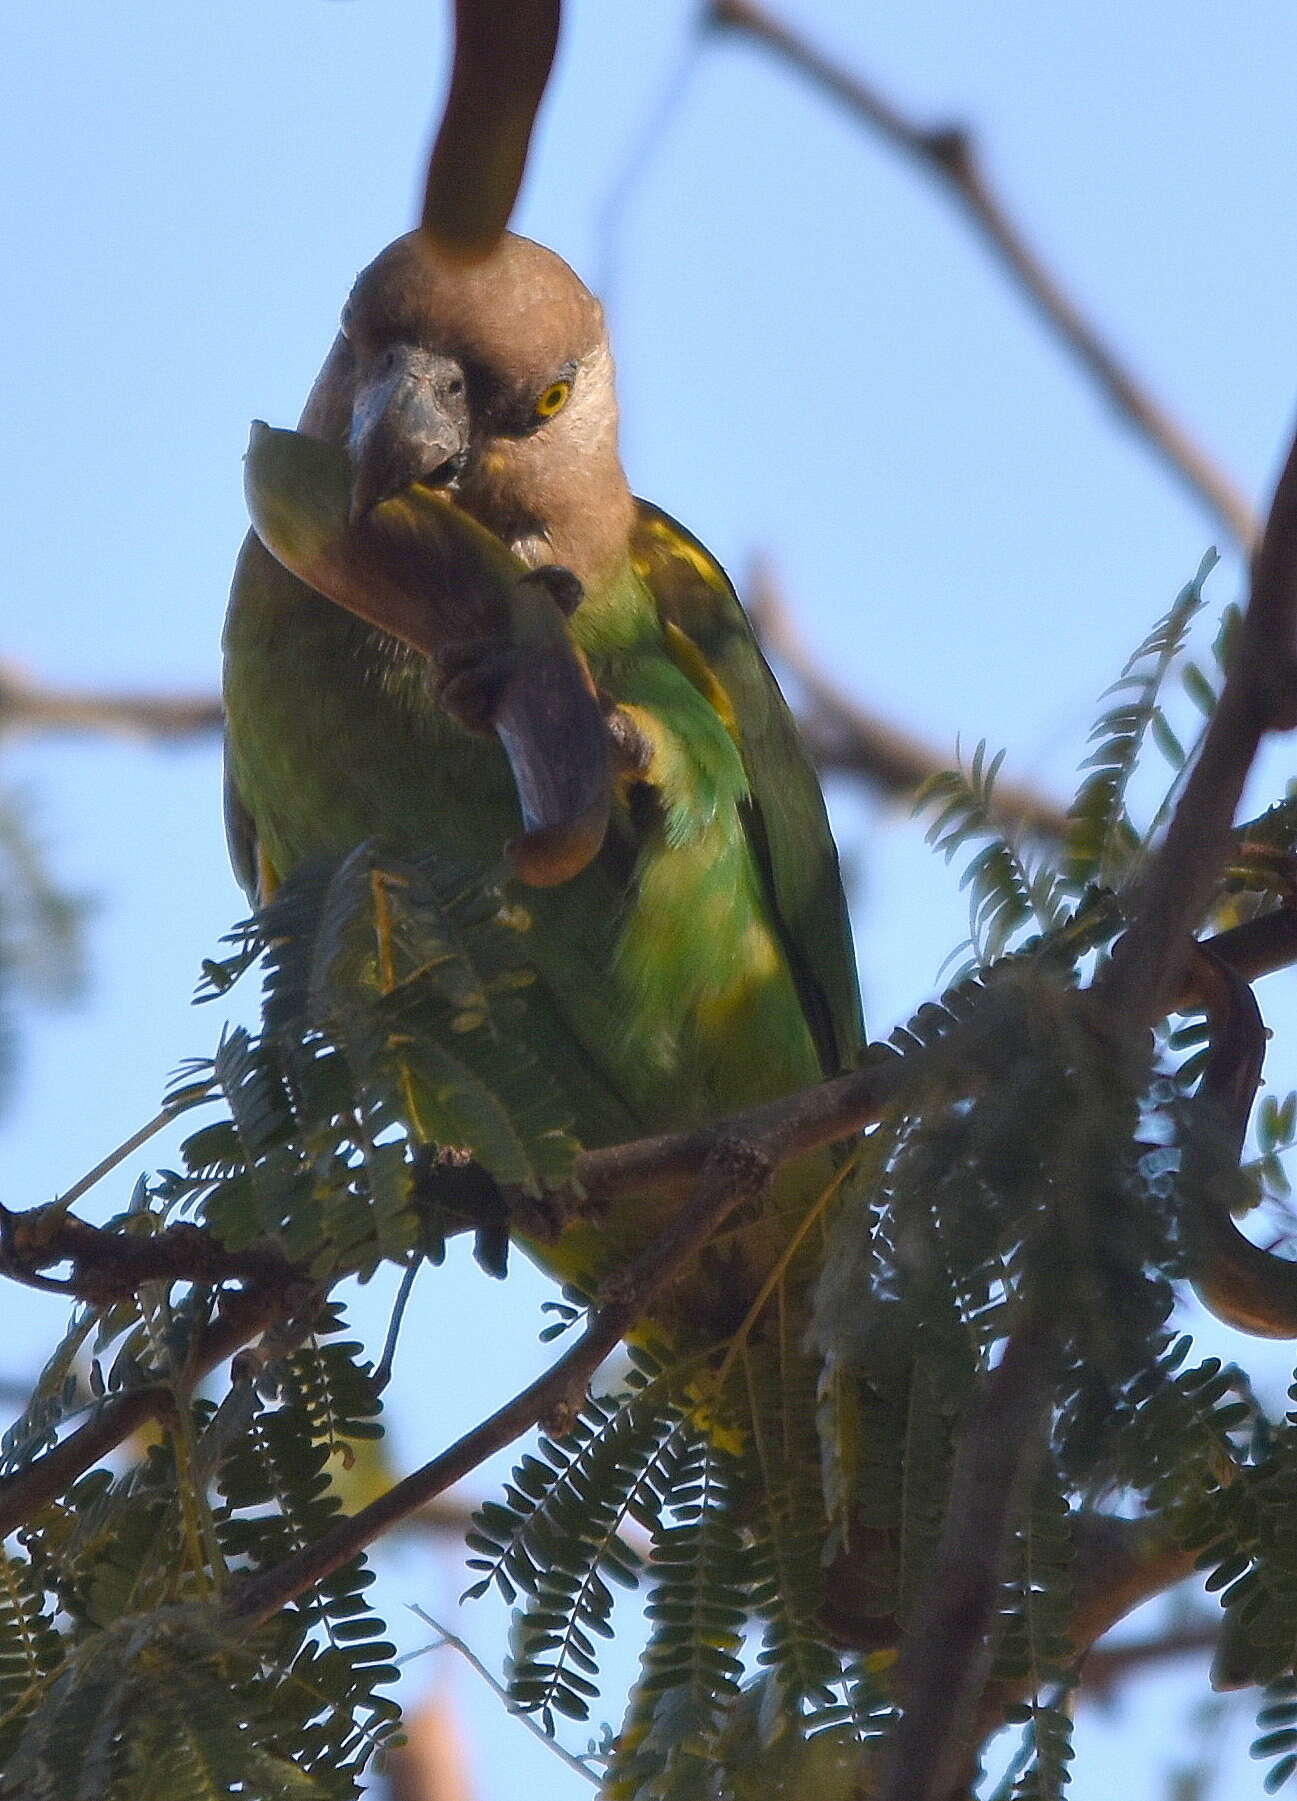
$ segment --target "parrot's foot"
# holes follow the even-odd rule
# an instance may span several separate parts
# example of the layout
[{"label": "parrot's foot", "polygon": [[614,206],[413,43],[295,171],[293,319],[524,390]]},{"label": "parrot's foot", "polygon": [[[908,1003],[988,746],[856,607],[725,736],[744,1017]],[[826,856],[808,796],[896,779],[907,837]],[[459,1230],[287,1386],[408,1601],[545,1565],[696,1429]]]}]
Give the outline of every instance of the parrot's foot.
[{"label": "parrot's foot", "polygon": [[430,675],[430,685],[437,702],[463,729],[480,734],[490,734],[505,689],[516,670],[516,651],[496,638],[467,639],[444,647]]},{"label": "parrot's foot", "polygon": [[507,1274],[511,1211],[506,1193],[482,1165],[455,1149],[422,1146],[416,1157],[411,1193],[417,1212],[427,1211],[440,1231],[452,1232],[467,1227],[474,1232],[474,1258],[488,1275],[503,1279]]},{"label": "parrot's foot", "polygon": [[[506,689],[526,663],[534,657],[535,648],[496,637],[469,638],[445,646],[438,655],[429,682],[438,704],[459,724],[475,734],[491,733]],[[528,572],[519,579],[518,587],[529,586],[546,592],[564,617],[570,616],[581,600],[584,592],[578,579],[565,568],[551,564]]]},{"label": "parrot's foot", "polygon": [[528,572],[520,580],[520,585],[527,584],[540,588],[549,594],[560,612],[566,617],[570,617],[584,598],[584,589],[578,577],[570,570],[560,565],[544,565]]}]

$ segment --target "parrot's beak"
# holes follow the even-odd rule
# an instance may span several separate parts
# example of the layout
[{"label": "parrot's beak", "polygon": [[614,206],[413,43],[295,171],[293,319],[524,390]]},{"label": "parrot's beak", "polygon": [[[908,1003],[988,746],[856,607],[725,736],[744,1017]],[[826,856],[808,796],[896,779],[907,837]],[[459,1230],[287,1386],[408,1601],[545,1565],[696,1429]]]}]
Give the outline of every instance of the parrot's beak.
[{"label": "parrot's beak", "polygon": [[413,346],[397,345],[383,353],[373,374],[364,378],[356,388],[348,446],[352,469],[351,514],[353,521],[365,517],[372,508],[417,481],[438,489],[452,486],[463,469],[468,447],[469,414],[465,380],[460,365],[452,359]]}]

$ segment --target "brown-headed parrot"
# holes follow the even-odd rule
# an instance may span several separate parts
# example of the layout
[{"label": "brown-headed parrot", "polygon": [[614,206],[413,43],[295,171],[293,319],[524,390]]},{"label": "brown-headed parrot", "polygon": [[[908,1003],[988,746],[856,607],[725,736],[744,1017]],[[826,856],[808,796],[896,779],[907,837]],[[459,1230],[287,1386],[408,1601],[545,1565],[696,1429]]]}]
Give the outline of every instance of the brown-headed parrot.
[{"label": "brown-headed parrot", "polygon": [[[484,260],[465,265],[414,232],[392,243],[357,279],[299,429],[345,451],[351,517],[361,521],[400,493],[430,492],[476,523],[528,570],[565,571],[567,628],[621,747],[602,845],[577,873],[551,872],[548,886],[514,884],[532,922],[525,951],[537,978],[523,993],[530,1044],[567,1093],[576,1135],[590,1148],[715,1120],[843,1071],[861,1044],[858,990],[838,864],[817,779],[732,586],[708,552],[671,517],[632,496],[620,459],[612,356],[599,304],[557,254],[510,234]],[[240,879],[256,898],[308,858],[348,852],[363,840],[492,869],[523,827],[515,773],[498,737],[473,728],[473,671],[430,681],[428,659],[406,640],[312,591],[250,535],[238,563],[225,637],[230,835]],[[656,1310],[653,1324],[681,1343],[720,1344],[742,1323],[753,1340],[790,1328],[777,1320],[791,1277],[771,1278],[838,1166],[826,1151],[785,1166],[764,1204],[731,1222]],[[648,1199],[579,1225],[536,1253],[548,1267],[593,1289],[650,1240],[673,1203]]]}]

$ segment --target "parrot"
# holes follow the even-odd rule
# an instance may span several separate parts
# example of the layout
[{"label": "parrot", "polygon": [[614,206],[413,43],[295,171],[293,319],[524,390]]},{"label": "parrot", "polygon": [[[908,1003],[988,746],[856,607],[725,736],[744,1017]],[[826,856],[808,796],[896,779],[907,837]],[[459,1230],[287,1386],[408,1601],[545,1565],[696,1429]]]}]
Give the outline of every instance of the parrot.
[{"label": "parrot", "polygon": [[[480,261],[456,260],[418,230],[393,242],[357,277],[298,429],[345,451],[354,518],[417,484],[465,512],[531,570],[565,571],[576,598],[566,622],[609,714],[635,749],[618,767],[611,821],[600,850],[575,876],[524,892],[533,983],[523,992],[530,1045],[560,1082],[578,1139],[589,1148],[706,1124],[849,1069],[864,1042],[855,962],[837,855],[817,777],[733,586],[702,544],[665,512],[633,495],[620,459],[613,361],[601,305],[557,253],[510,232]],[[235,870],[255,905],[306,859],[345,855],[363,841],[490,868],[519,826],[518,799],[500,742],[475,727],[472,671],[437,688],[419,654],[299,581],[250,533],[237,562],[224,637],[227,829]],[[656,1307],[653,1322],[680,1343],[719,1343],[747,1318],[816,1198],[832,1183],[841,1157],[824,1150],[783,1166],[763,1202],[741,1211]],[[655,1238],[674,1203],[652,1198],[567,1227],[557,1244],[528,1247],[547,1269],[591,1291]]]}]

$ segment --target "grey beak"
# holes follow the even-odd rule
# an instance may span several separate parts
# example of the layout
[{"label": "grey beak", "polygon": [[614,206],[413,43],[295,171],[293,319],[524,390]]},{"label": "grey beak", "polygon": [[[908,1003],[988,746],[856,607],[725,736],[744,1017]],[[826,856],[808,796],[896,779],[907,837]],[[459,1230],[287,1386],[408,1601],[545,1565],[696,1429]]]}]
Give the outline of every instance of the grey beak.
[{"label": "grey beak", "polygon": [[375,506],[419,480],[440,488],[451,485],[462,469],[468,445],[469,417],[463,369],[453,359],[408,345],[394,345],[382,354],[372,372],[363,375],[356,388],[348,446],[353,471],[351,509],[353,520],[363,517]]}]

